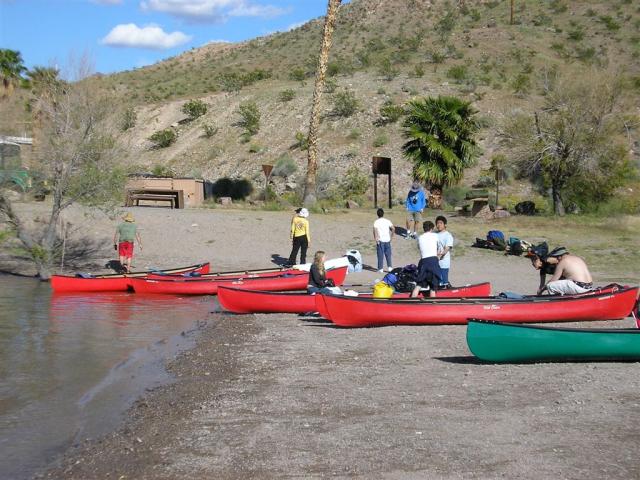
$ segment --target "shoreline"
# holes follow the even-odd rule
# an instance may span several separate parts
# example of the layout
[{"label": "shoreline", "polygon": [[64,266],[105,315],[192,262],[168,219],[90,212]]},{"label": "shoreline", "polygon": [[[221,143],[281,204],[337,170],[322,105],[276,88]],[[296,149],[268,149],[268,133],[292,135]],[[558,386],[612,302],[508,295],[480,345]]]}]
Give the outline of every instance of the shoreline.
[{"label": "shoreline", "polygon": [[[149,392],[134,403],[125,420],[114,432],[69,450],[60,464],[40,474],[37,478],[93,479],[114,478],[174,479],[179,478],[325,478],[519,478],[526,479],[587,478],[594,477],[620,479],[640,477],[640,469],[629,445],[638,445],[640,436],[632,421],[640,407],[638,363],[557,363],[496,365],[479,362],[467,351],[464,326],[389,327],[366,329],[340,329],[318,317],[290,315],[231,315],[216,310],[208,316],[212,323],[197,335],[196,347],[170,360],[168,368],[177,381]],[[264,267],[273,259],[289,256],[288,227],[292,213],[217,209],[182,211],[133,208],[146,247],[134,263],[139,270],[151,265],[182,265],[211,259],[213,270]],[[489,230],[489,224],[452,218],[449,226],[457,240],[451,273],[452,283],[461,284],[491,280],[494,293],[502,291],[533,292],[539,280],[528,260],[467,247],[474,237],[459,231]],[[372,238],[373,212],[310,216],[312,239],[308,257],[321,248],[332,258],[356,247],[367,265],[375,261]],[[110,240],[115,223],[98,214],[84,222],[94,239],[105,239],[103,248],[96,251],[96,265],[112,256]],[[393,244],[394,267],[416,262],[416,243],[397,238]],[[381,274],[366,271],[348,276],[348,283],[373,283]],[[614,327],[631,326],[628,320],[564,325]],[[388,215],[395,225],[404,226],[404,212],[395,209]],[[594,274],[599,282],[614,274],[613,268]],[[81,224],[82,209],[72,212]]]}]

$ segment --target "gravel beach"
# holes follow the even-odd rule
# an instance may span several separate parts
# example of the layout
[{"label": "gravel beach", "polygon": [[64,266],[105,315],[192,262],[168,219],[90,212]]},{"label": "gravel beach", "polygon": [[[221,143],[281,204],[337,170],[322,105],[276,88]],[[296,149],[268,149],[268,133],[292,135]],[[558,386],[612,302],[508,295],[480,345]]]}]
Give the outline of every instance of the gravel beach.
[{"label": "gravel beach", "polygon": [[[496,365],[479,362],[467,349],[464,326],[390,327],[373,329],[340,329],[318,317],[291,315],[234,315],[222,312],[213,296],[207,326],[198,332],[197,347],[167,361],[175,382],[146,393],[130,410],[124,423],[103,439],[90,439],[70,449],[62,460],[38,478],[90,479],[263,478],[308,478],[467,479],[471,478],[572,479],[597,478],[619,479],[640,478],[636,452],[639,443],[640,381],[637,363],[553,363]],[[186,210],[132,208],[146,247],[134,262],[137,270],[152,266],[179,266],[210,259],[214,270],[265,267],[289,253],[288,227],[292,213],[218,209]],[[494,293],[507,290],[534,293],[539,279],[527,260],[469,248],[453,259],[451,278],[453,285],[491,280]],[[310,215],[312,238],[310,253],[321,248],[334,258],[352,247],[361,250],[367,265],[376,262],[371,233],[374,211]],[[64,218],[95,243],[94,267],[112,260],[111,238],[117,221],[99,212],[71,209]],[[393,248],[395,266],[418,261],[416,243],[396,237]],[[379,274],[367,271],[348,276],[348,283],[372,283]],[[404,226],[404,213],[400,207],[387,216],[397,225]],[[598,326],[631,327],[631,318],[617,322],[601,322]],[[456,236],[456,223],[476,220],[451,218],[450,229]],[[469,245],[473,238],[458,238],[459,245]],[[490,228],[478,221],[478,235]]]}]

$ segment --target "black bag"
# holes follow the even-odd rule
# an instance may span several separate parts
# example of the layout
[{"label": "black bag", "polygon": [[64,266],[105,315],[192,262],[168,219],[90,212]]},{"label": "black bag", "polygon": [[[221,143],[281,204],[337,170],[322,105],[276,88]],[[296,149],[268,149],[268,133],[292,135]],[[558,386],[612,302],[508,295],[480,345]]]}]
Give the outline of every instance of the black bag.
[{"label": "black bag", "polygon": [[396,275],[398,279],[394,287],[397,292],[404,292],[402,293],[410,292],[414,289],[416,285],[417,269],[416,265],[410,264],[401,269],[395,269],[391,272],[394,273],[398,270],[400,271]]},{"label": "black bag", "polygon": [[333,279],[330,278],[325,280],[325,286],[328,287],[335,287],[335,283]]}]

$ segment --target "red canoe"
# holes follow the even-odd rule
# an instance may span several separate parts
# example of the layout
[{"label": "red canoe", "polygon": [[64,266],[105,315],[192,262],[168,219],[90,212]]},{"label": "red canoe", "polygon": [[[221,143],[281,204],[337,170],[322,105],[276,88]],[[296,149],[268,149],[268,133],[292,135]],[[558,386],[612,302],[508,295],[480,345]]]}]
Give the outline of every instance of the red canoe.
[{"label": "red canoe", "polygon": [[[118,291],[127,291],[130,287],[131,278],[143,278],[149,275],[152,271],[144,271],[142,272],[134,272],[127,274],[112,274],[96,275],[88,277],[59,275],[53,275],[51,278],[51,287],[56,292],[95,292]],[[166,273],[179,274],[194,272],[205,274],[209,272],[210,264],[208,262],[186,267],[163,270],[162,271]]]},{"label": "red canoe", "polygon": [[316,311],[337,325],[347,327],[368,327],[394,325],[466,324],[468,319],[481,317],[490,320],[517,323],[611,320],[624,318],[629,315],[635,304],[638,287],[623,287],[615,291],[599,292],[574,296],[534,296],[516,300],[493,297],[466,299],[422,299],[388,300],[326,295],[315,295]]},{"label": "red canoe", "polygon": [[[312,312],[316,310],[314,295],[303,292],[278,292],[250,290],[243,288],[225,286],[218,289],[218,299],[222,307],[231,312],[238,313],[301,313]],[[438,291],[439,298],[486,296],[490,294],[491,284],[487,282],[478,284],[452,288]],[[396,293],[393,298],[408,298],[410,293]],[[370,293],[361,293],[357,298],[372,298]]]},{"label": "red canoe", "polygon": [[206,280],[210,281],[247,279],[254,278],[261,278],[276,277],[284,275],[308,275],[308,271],[296,269],[268,268],[264,269],[231,271],[210,273],[199,275],[194,275],[190,272],[179,274],[169,274],[157,272],[148,275],[146,278],[156,280],[182,281],[186,280],[191,281],[195,281]]},{"label": "red canoe", "polygon": [[[305,288],[308,282],[309,272],[295,271],[295,274],[283,274],[276,276],[256,278],[251,278],[216,280],[199,280],[195,278],[180,281],[174,280],[158,280],[141,278],[132,280],[133,289],[137,293],[172,294],[185,295],[216,295],[220,286],[227,286],[269,291],[280,291],[299,290]],[[336,285],[342,285],[346,277],[347,267],[341,267],[325,271],[328,278],[333,279]]]}]

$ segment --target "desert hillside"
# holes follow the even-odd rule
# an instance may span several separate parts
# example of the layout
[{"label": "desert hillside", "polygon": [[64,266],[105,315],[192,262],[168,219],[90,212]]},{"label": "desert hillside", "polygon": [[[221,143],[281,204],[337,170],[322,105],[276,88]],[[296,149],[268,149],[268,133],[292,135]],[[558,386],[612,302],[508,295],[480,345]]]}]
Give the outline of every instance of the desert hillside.
[{"label": "desert hillside", "polygon": [[[352,164],[367,171],[373,154],[392,157],[396,195],[402,197],[412,168],[402,156],[402,119],[394,120],[381,113],[382,106],[400,106],[418,97],[452,94],[474,103],[483,127],[478,139],[483,152],[476,166],[466,173],[464,184],[469,186],[485,175],[492,155],[502,152],[495,133],[506,112],[516,109],[532,111],[542,103],[545,83],[564,76],[588,76],[597,69],[623,77],[630,118],[640,114],[640,8],[631,0],[599,1],[527,0],[503,1],[355,0],[341,6],[333,40],[319,143],[319,187],[335,183]],[[274,185],[279,194],[300,184],[307,164],[304,144],[311,104],[314,72],[323,21],[321,17],[290,31],[277,33],[239,44],[210,44],[148,67],[111,75],[98,75],[93,79],[114,98],[114,123],[121,126],[124,115],[134,113],[135,120],[119,133],[126,148],[124,161],[134,170],[170,171],[178,175],[200,176],[212,181],[225,176],[248,179],[262,185],[261,164],[279,165],[282,175]],[[247,137],[239,125],[239,107],[253,102],[261,116],[256,134]],[[190,122],[181,110],[186,101],[198,99],[208,104],[208,113]],[[154,148],[149,138],[154,132],[172,128],[178,139],[167,148]],[[512,201],[530,194],[527,183],[514,180],[505,187]],[[639,163],[639,131],[630,127],[627,136],[634,162]]]}]

